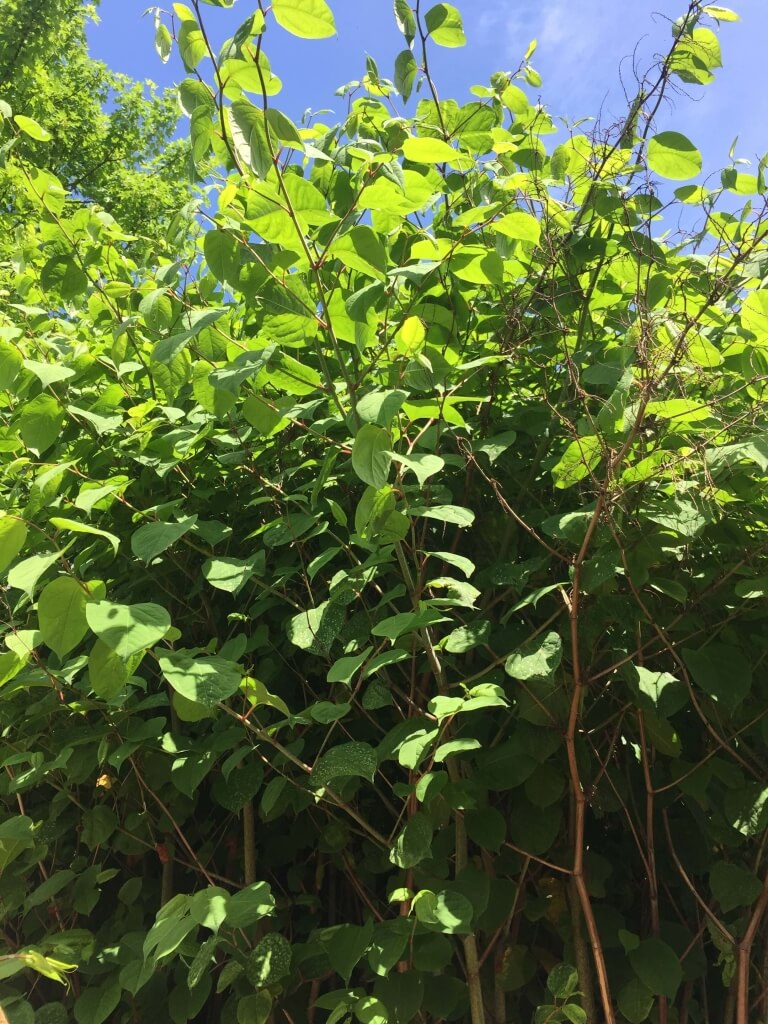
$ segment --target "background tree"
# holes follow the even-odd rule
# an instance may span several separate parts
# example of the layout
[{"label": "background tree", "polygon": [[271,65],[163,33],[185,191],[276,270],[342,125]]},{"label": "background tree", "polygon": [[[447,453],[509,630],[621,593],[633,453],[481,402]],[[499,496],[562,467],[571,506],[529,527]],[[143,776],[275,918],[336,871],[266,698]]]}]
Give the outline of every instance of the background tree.
[{"label": "background tree", "polygon": [[[30,136],[20,141],[23,148],[59,178],[69,192],[86,202],[95,203],[117,218],[126,231],[148,236],[156,235],[189,197],[186,175],[188,142],[173,139],[179,115],[178,97],[173,89],[159,94],[150,83],[133,81],[89,57],[85,28],[88,19],[97,17],[97,6],[77,0],[1,0],[0,5],[0,96],[14,112],[34,118],[52,137],[45,145],[44,157]],[[7,192],[4,201],[14,203]]]}]

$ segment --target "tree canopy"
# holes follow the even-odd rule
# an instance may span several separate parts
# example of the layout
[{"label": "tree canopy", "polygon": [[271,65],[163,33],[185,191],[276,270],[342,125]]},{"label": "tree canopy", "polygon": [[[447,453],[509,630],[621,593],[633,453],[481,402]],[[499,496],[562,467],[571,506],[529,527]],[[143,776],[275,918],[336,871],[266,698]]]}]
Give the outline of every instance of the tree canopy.
[{"label": "tree canopy", "polygon": [[[175,89],[160,93],[150,84],[133,81],[90,57],[84,30],[89,19],[97,18],[96,6],[77,0],[2,0],[0,7],[0,98],[14,110],[35,119],[48,137],[44,142],[26,132],[20,143],[33,160],[55,175],[74,199],[94,203],[117,218],[126,231],[157,238],[188,192],[185,142],[172,140],[180,113]],[[18,198],[0,177],[5,211],[18,221]]]},{"label": "tree canopy", "polygon": [[[403,41],[389,80],[370,58],[341,124],[289,119],[266,54],[277,32],[318,40],[335,32],[326,0],[276,0],[251,12],[216,51],[199,2],[157,14],[157,48],[186,71],[178,90],[191,159],[208,190],[205,206],[191,194],[156,244],[136,245],[138,203],[94,184],[85,204],[46,112],[60,80],[81,66],[36,40],[28,58],[51,73],[49,98],[5,93],[1,107],[5,181],[24,208],[24,231],[3,212],[0,308],[0,563],[4,628],[0,653],[0,1017],[13,1024],[131,1024],[161,1013],[174,1023],[405,1024],[409,1022],[741,1024],[768,1017],[767,693],[765,681],[768,520],[768,210],[764,169],[733,163],[715,184],[701,184],[702,156],[692,140],[655,122],[669,88],[710,84],[721,64],[717,30],[737,15],[693,0],[673,27],[669,51],[643,77],[621,123],[609,132],[559,124],[541,103],[533,43],[513,72],[496,72],[460,100],[446,98],[429,74],[432,47],[463,47],[472,28],[453,4],[393,4]],[[113,174],[140,175],[149,167],[118,155]],[[81,53],[82,29],[61,24],[74,54]],[[137,98],[139,132],[153,122]]]}]

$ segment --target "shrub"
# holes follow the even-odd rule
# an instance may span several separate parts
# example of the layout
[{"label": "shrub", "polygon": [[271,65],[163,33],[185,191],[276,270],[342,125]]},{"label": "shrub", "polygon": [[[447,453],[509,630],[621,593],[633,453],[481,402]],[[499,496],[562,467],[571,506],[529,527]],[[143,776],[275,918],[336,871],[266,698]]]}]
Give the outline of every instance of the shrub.
[{"label": "shrub", "polygon": [[176,3],[173,23],[157,22],[160,51],[176,44],[188,73],[178,92],[190,122],[192,159],[212,176],[207,207],[185,208],[147,266],[109,215],[71,203],[52,175],[13,149],[17,134],[46,135],[20,111],[3,110],[9,176],[37,212],[4,268],[0,338],[0,565],[7,627],[0,662],[3,741],[0,999],[9,1022],[188,1020],[234,1022],[582,1021],[737,1021],[766,1017],[766,635],[768,250],[763,165],[753,177],[734,164],[715,188],[695,184],[702,158],[688,138],[653,126],[662,98],[674,82],[708,83],[720,62],[713,20],[733,20],[728,10],[693,3],[674,28],[671,51],[644,79],[623,123],[609,133],[560,130],[525,88],[540,85],[527,53],[514,75],[497,73],[465,103],[440,98],[428,73],[429,47],[463,44],[462,18],[453,6],[394,5],[404,41],[391,84],[370,61],[342,125],[295,124],[273,104],[279,88],[264,49],[279,30],[318,39],[335,31],[325,0],[279,0],[249,16],[215,57],[199,13]]}]

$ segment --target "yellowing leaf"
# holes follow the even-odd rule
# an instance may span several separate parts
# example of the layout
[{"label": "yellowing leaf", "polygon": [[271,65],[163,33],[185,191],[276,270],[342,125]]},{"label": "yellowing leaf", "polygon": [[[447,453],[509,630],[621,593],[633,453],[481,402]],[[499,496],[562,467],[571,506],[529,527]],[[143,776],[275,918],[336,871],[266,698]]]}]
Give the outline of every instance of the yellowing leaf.
[{"label": "yellowing leaf", "polygon": [[405,319],[396,337],[396,342],[399,350],[404,354],[411,356],[415,355],[423,348],[426,336],[426,331],[423,323],[417,316],[410,316]]},{"label": "yellowing leaf", "polygon": [[30,117],[17,113],[14,117],[15,124],[28,136],[36,141],[43,142],[47,142],[52,139],[52,135],[34,119]]},{"label": "yellowing leaf", "polygon": [[431,164],[448,163],[460,169],[468,169],[473,166],[474,161],[469,157],[461,153],[443,140],[426,137],[413,137],[405,140],[402,147],[405,158],[416,163]]},{"label": "yellowing leaf", "polygon": [[740,20],[740,16],[731,9],[718,5],[705,5],[703,9],[704,13],[717,20],[727,22],[736,22]]}]

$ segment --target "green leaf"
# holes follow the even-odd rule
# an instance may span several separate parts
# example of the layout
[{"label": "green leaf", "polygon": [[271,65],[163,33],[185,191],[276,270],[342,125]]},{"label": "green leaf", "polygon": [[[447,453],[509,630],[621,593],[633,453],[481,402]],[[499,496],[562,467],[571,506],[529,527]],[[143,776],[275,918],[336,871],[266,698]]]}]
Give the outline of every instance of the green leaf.
[{"label": "green leaf", "polygon": [[263,112],[246,100],[236,100],[226,109],[234,147],[239,160],[260,178],[265,179],[273,164],[273,157],[267,134]]},{"label": "green leaf", "polygon": [[526,643],[509,657],[505,664],[505,671],[513,678],[523,681],[550,677],[560,664],[562,656],[562,641],[558,633],[550,632],[543,637],[535,639]]},{"label": "green leaf", "polygon": [[752,670],[749,661],[739,649],[727,644],[713,642],[698,650],[684,649],[682,652],[684,660],[696,684],[719,704],[728,713],[733,713],[748,695],[752,684]]},{"label": "green leaf", "polygon": [[560,489],[567,489],[590,475],[593,470],[599,465],[602,455],[602,445],[600,439],[593,434],[575,439],[567,446],[560,459],[551,471],[555,486]]},{"label": "green leaf", "polygon": [[472,561],[464,556],[452,552],[438,551],[427,552],[431,557],[439,559],[456,568],[464,574],[466,578],[470,578],[474,574],[476,567]]},{"label": "green leaf", "polygon": [[83,816],[82,835],[83,842],[92,850],[104,844],[114,832],[118,824],[118,820],[112,808],[103,804],[94,806],[85,812]]},{"label": "green leaf", "polygon": [[632,978],[619,990],[617,1000],[620,1011],[630,1024],[642,1024],[649,1016],[655,1001],[654,993],[645,986],[639,978]]},{"label": "green leaf", "polygon": [[34,374],[40,381],[44,388],[48,387],[52,384],[68,379],[74,376],[74,371],[67,367],[53,363],[44,362],[30,359],[24,359],[23,364],[24,368]]},{"label": "green leaf", "polygon": [[741,322],[744,329],[755,335],[759,340],[768,339],[768,289],[758,289],[750,292],[743,301],[741,308]]},{"label": "green leaf", "polygon": [[23,815],[15,815],[0,823],[0,870],[4,871],[12,862],[26,850],[34,846],[34,824],[31,819]]},{"label": "green leaf", "polygon": [[507,237],[518,240],[538,244],[541,233],[541,227],[538,220],[532,215],[522,210],[514,210],[493,221],[491,226],[493,230]]},{"label": "green leaf", "polygon": [[37,583],[42,575],[51,567],[57,563],[66,548],[62,551],[57,551],[51,554],[42,554],[34,555],[17,563],[9,570],[7,579],[10,587],[22,590],[32,599]]},{"label": "green leaf", "polygon": [[185,69],[189,72],[194,71],[202,59],[209,54],[203,34],[192,12],[182,4],[176,3],[173,8],[181,23],[177,30],[177,39],[179,50]]},{"label": "green leaf", "polygon": [[214,387],[224,389],[237,396],[241,384],[249,378],[262,371],[275,351],[275,346],[271,345],[263,349],[256,351],[247,351],[240,354],[226,367],[213,371],[209,378]]},{"label": "green leaf", "polygon": [[684,180],[697,176],[702,170],[702,156],[691,141],[683,135],[676,132],[668,131],[653,136],[648,143],[647,157],[650,168],[663,177],[672,180]]},{"label": "green leaf", "polygon": [[[279,149],[281,144],[297,150],[303,153],[304,145],[300,133],[292,121],[283,113],[274,107],[268,107],[266,114],[266,124],[272,135],[276,137],[278,143],[274,148]],[[301,203],[298,210],[302,209]]]},{"label": "green leaf", "polygon": [[456,627],[445,639],[442,644],[444,651],[455,654],[462,654],[478,646],[488,643],[490,635],[490,622],[486,620],[480,620],[466,626]]},{"label": "green leaf", "polygon": [[657,937],[644,940],[628,954],[629,961],[639,980],[655,995],[663,995],[670,999],[674,999],[683,977],[682,967],[678,956],[670,946]]},{"label": "green leaf", "polygon": [[204,657],[196,657],[192,654],[180,652],[168,652],[158,656],[158,663],[163,674],[173,689],[183,697],[211,709],[238,691],[243,675],[239,665],[218,656]]},{"label": "green leaf", "polygon": [[421,922],[446,934],[466,934],[471,931],[474,908],[469,899],[458,891],[446,889],[434,894],[423,889],[413,901],[416,916]]},{"label": "green leaf", "polygon": [[194,988],[202,979],[212,964],[215,963],[215,953],[218,947],[220,940],[216,935],[210,935],[199,947],[190,965],[187,980],[190,989]]},{"label": "green leaf", "polygon": [[135,556],[148,563],[170,547],[193,528],[197,521],[197,515],[191,515],[175,523],[152,522],[144,525],[134,532],[131,538],[131,550]]},{"label": "green leaf", "polygon": [[333,13],[325,0],[272,0],[272,10],[276,20],[284,29],[296,36],[306,39],[320,39],[334,36],[336,29]]},{"label": "green leaf", "polygon": [[228,902],[228,894],[225,890],[217,886],[209,886],[195,893],[189,905],[190,914],[196,923],[217,933],[226,918]]},{"label": "green leaf", "polygon": [[184,330],[172,334],[157,343],[152,352],[152,362],[169,363],[184,350],[190,341],[198,337],[205,328],[209,327],[223,316],[226,311],[223,307],[213,309],[194,311],[184,316],[183,321]]},{"label": "green leaf", "polygon": [[409,0],[394,0],[394,9],[395,17],[398,29],[404,35],[410,47],[416,35],[417,29],[416,23],[413,11]]},{"label": "green leaf", "polygon": [[375,624],[370,630],[372,635],[385,637],[393,641],[408,633],[414,632],[425,627],[439,622],[446,621],[445,617],[436,609],[424,608],[417,612],[403,612],[388,617]]},{"label": "green leaf", "polygon": [[290,973],[291,963],[291,947],[288,941],[278,933],[271,933],[263,937],[248,957],[245,967],[245,974],[251,985],[258,989],[274,984]]},{"label": "green leaf", "polygon": [[17,349],[7,342],[0,340],[0,390],[11,390],[17,377],[23,366],[23,358]]},{"label": "green leaf", "polygon": [[112,977],[100,985],[96,985],[91,982],[81,992],[75,1004],[74,1015],[77,1024],[104,1024],[119,1005],[121,996],[121,985],[116,977]]},{"label": "green leaf", "polygon": [[335,239],[328,249],[328,255],[338,259],[346,267],[382,281],[386,280],[387,259],[385,248],[372,228],[366,225],[357,225]]},{"label": "green leaf", "polygon": [[760,880],[752,871],[734,864],[719,861],[711,868],[709,877],[711,890],[718,902],[723,913],[728,913],[738,907],[750,907],[759,897],[763,887]]},{"label": "green leaf", "polygon": [[396,88],[403,98],[404,102],[407,102],[413,90],[413,86],[418,72],[418,66],[414,57],[410,49],[405,49],[398,54],[395,60],[394,77],[394,83]]},{"label": "green leaf", "polygon": [[370,919],[367,924],[360,926],[349,924],[343,924],[323,929],[319,934],[319,941],[336,973],[348,984],[352,971],[368,950],[373,934],[373,923]]},{"label": "green leaf", "polygon": [[333,747],[323,754],[314,764],[310,778],[313,786],[317,788],[326,786],[335,779],[356,776],[372,781],[377,767],[376,753],[368,743],[353,741]]},{"label": "green leaf", "polygon": [[349,685],[356,674],[361,668],[372,652],[373,647],[366,647],[363,651],[356,655],[337,659],[328,671],[327,680],[330,683],[343,683]]},{"label": "green leaf", "polygon": [[239,890],[228,898],[226,909],[226,921],[228,926],[236,929],[243,928],[249,928],[263,918],[273,913],[275,906],[275,901],[268,883],[260,881]]},{"label": "green leaf", "polygon": [[665,689],[678,683],[676,677],[666,672],[652,671],[641,666],[632,666],[632,670],[635,675],[639,691],[653,703],[654,707],[659,708],[663,703]]},{"label": "green leaf", "polygon": [[561,1011],[564,1017],[573,1024],[588,1024],[588,1019],[586,1011],[582,1007],[576,1003],[567,1003],[561,1007]]},{"label": "green leaf", "polygon": [[2,513],[0,517],[0,572],[4,572],[7,567],[13,562],[21,551],[27,539],[28,530],[24,520]]},{"label": "green leaf", "polygon": [[739,597],[746,600],[758,600],[768,597],[768,576],[762,576],[739,581],[734,588],[735,594]]},{"label": "green leaf", "polygon": [[416,163],[431,164],[437,164],[446,163],[460,166],[467,163],[471,166],[473,162],[448,143],[440,139],[425,137],[413,137],[405,140],[402,147],[404,157],[408,160]]},{"label": "green leaf", "polygon": [[229,232],[215,227],[204,235],[203,246],[205,259],[209,269],[220,282],[236,285],[238,281],[240,266],[240,247],[236,239]]},{"label": "green leaf", "polygon": [[4,686],[8,682],[15,678],[24,666],[27,660],[27,655],[11,650],[6,652],[0,653],[0,686]]},{"label": "green leaf", "polygon": [[481,748],[482,745],[479,740],[472,738],[460,738],[451,740],[445,743],[440,745],[435,751],[433,756],[435,763],[442,763],[449,757],[454,755],[473,751]]},{"label": "green leaf", "polygon": [[127,659],[132,655],[151,647],[164,637],[171,625],[170,617],[164,608],[158,605],[149,603],[130,605],[117,604],[108,601],[90,602],[86,605],[86,617],[89,628],[120,658]]},{"label": "green leaf", "polygon": [[377,490],[383,488],[387,482],[392,457],[390,432],[386,429],[367,422],[361,427],[355,438],[352,450],[352,465],[355,472],[362,481]]},{"label": "green leaf", "polygon": [[117,554],[120,540],[116,535],[89,525],[67,518],[54,516],[48,521],[57,529],[102,538],[110,544],[115,554]]},{"label": "green leaf", "polygon": [[281,353],[272,358],[267,367],[267,373],[270,383],[275,387],[295,395],[304,395],[311,394],[321,388],[322,380],[318,371],[287,354]]},{"label": "green leaf", "polygon": [[41,455],[45,452],[58,440],[65,418],[65,414],[58,401],[48,394],[42,394],[25,403],[19,418],[19,430],[23,441],[29,448]]},{"label": "green leaf", "polygon": [[21,114],[17,114],[12,118],[22,132],[34,140],[40,142],[49,142],[53,137],[49,131],[41,126],[36,120],[31,117]]},{"label": "green leaf", "polygon": [[86,615],[86,607],[89,600],[89,588],[70,576],[62,576],[47,584],[41,593],[38,602],[39,628],[45,643],[62,659],[78,645],[88,630]]},{"label": "green leaf", "polygon": [[555,966],[550,972],[547,979],[547,989],[556,999],[565,1000],[575,993],[578,987],[578,974],[575,968],[569,964],[562,963]]},{"label": "green leaf", "polygon": [[373,423],[383,427],[388,427],[399,411],[404,401],[408,396],[407,392],[397,389],[391,390],[377,390],[369,393],[358,400],[357,405],[357,413],[360,419],[366,423]]},{"label": "green leaf", "polygon": [[500,850],[506,837],[507,828],[505,818],[499,811],[492,807],[487,807],[477,810],[468,810],[464,813],[468,837],[480,848],[496,853]]},{"label": "green leaf", "polygon": [[88,658],[88,674],[91,687],[98,698],[105,700],[111,700],[122,691],[129,677],[129,669],[127,663],[106,643],[98,638]]},{"label": "green leaf", "polygon": [[154,43],[156,51],[162,62],[167,63],[170,57],[173,41],[171,33],[167,26],[160,20],[159,11],[156,11]]},{"label": "green leaf", "polygon": [[264,989],[252,995],[240,998],[237,1004],[237,1024],[267,1024],[273,1017],[272,1011],[273,1001],[272,995],[268,990]]},{"label": "green leaf", "polygon": [[209,559],[203,564],[202,571],[204,577],[212,587],[233,594],[237,593],[250,578],[255,575],[263,575],[265,566],[265,557],[262,551],[248,559],[226,558],[220,557]]},{"label": "green leaf", "polygon": [[449,505],[434,505],[428,508],[414,507],[409,508],[409,514],[413,516],[422,517],[436,520],[443,523],[450,523],[462,527],[471,527],[476,519],[473,511],[459,506]]},{"label": "green leaf", "polygon": [[465,46],[466,38],[463,29],[462,21],[459,11],[453,5],[445,3],[438,3],[425,13],[425,22],[428,32],[435,43],[441,46],[452,48]]},{"label": "green leaf", "polygon": [[401,868],[410,868],[420,863],[431,856],[433,832],[433,827],[428,816],[420,811],[416,811],[409,819],[397,838],[390,854],[390,859],[392,863]]}]

